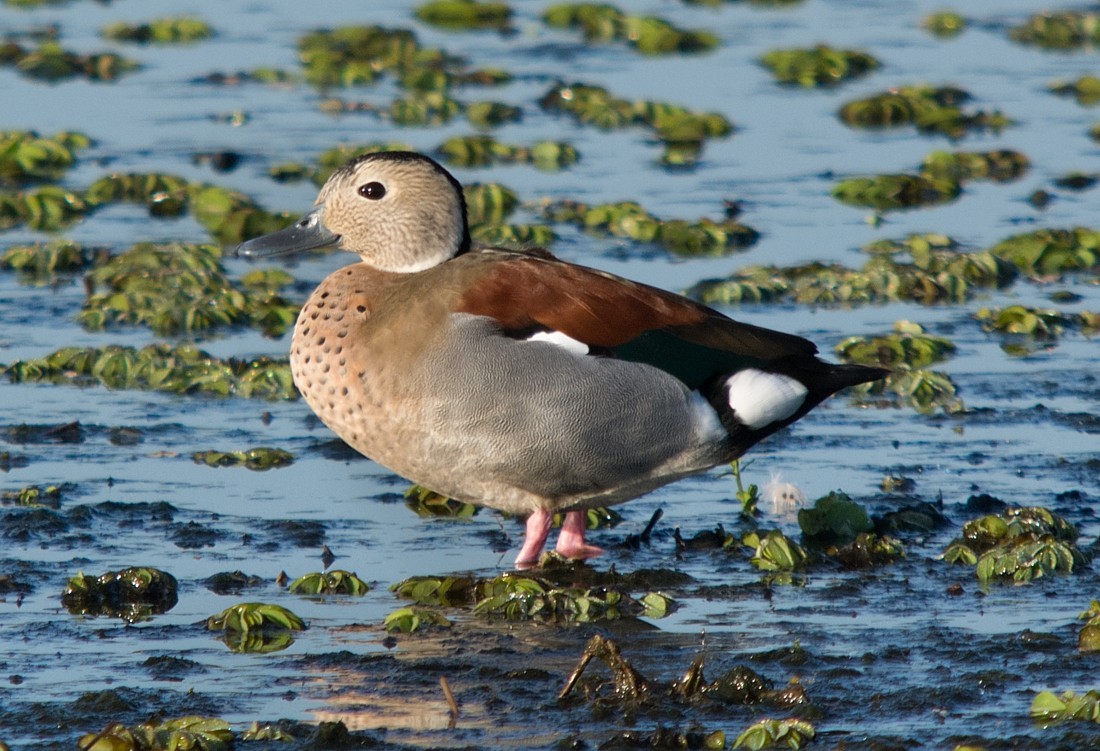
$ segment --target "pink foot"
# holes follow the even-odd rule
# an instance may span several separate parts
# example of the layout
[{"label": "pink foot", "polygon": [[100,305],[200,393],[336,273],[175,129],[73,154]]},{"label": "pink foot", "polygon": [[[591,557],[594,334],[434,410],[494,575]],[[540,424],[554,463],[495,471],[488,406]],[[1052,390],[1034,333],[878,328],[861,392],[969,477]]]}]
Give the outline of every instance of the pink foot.
[{"label": "pink foot", "polygon": [[585,543],[586,525],[586,513],[583,509],[567,512],[555,547],[556,551],[566,558],[583,560],[603,555],[606,551],[599,547]]},{"label": "pink foot", "polygon": [[543,509],[537,509],[527,518],[525,540],[515,562],[516,569],[527,569],[537,565],[551,526],[552,516],[549,512]]}]

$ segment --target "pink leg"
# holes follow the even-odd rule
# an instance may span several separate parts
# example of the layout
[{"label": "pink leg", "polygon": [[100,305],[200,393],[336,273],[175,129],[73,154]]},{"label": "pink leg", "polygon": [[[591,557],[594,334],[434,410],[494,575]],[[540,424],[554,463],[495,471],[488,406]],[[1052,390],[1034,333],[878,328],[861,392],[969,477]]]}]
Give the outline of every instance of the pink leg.
[{"label": "pink leg", "polygon": [[585,542],[586,526],[586,512],[582,510],[574,510],[566,513],[563,525],[556,544],[556,551],[566,558],[573,559],[585,559],[599,556],[607,552],[596,546],[590,545]]},{"label": "pink leg", "polygon": [[531,568],[537,564],[550,530],[552,519],[552,515],[547,510],[537,509],[527,518],[525,540],[515,562],[516,568],[521,569]]}]

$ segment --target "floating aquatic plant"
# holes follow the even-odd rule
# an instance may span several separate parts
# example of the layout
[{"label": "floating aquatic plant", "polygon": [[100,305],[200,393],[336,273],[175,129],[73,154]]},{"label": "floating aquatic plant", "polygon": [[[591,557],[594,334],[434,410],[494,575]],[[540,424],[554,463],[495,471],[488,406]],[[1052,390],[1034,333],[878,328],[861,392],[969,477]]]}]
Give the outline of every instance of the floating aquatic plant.
[{"label": "floating aquatic plant", "polygon": [[98,733],[90,733],[81,737],[78,743],[79,751],[183,751],[191,749],[198,751],[229,751],[233,744],[233,733],[228,723],[222,719],[192,716],[158,722],[152,721],[130,728],[118,723],[111,724]]},{"label": "floating aquatic plant", "polygon": [[213,30],[208,23],[199,18],[191,16],[180,16],[158,19],[144,24],[130,24],[123,22],[112,23],[103,29],[102,36],[116,41],[161,44],[171,44],[200,41],[213,36]]},{"label": "floating aquatic plant", "polygon": [[832,545],[840,546],[853,542],[859,534],[873,531],[873,526],[866,512],[861,505],[855,502],[846,494],[840,491],[833,491],[826,495],[816,499],[812,507],[800,509],[798,513],[798,521],[804,542],[822,547]]},{"label": "floating aquatic plant", "polygon": [[24,186],[32,182],[58,179],[74,164],[77,152],[87,149],[92,145],[91,139],[82,133],[71,131],[63,131],[48,137],[40,136],[36,131],[20,130],[0,131],[0,186]]},{"label": "floating aquatic plant", "polygon": [[1034,277],[1047,277],[1076,272],[1100,272],[1100,230],[1082,227],[1070,229],[1047,228],[1012,236],[994,245],[989,252],[1016,266],[1024,274]]},{"label": "floating aquatic plant", "polygon": [[624,42],[643,54],[654,55],[703,52],[714,48],[719,44],[718,37],[707,31],[685,31],[660,18],[649,16],[637,16],[628,14],[613,5],[592,3],[565,3],[549,7],[543,14],[543,21],[551,27],[581,30],[587,42]]},{"label": "floating aquatic plant", "polygon": [[413,510],[420,516],[425,517],[469,518],[477,513],[478,507],[472,504],[460,502],[418,485],[413,484],[404,493],[406,505]]},{"label": "floating aquatic plant", "polygon": [[986,251],[967,253],[957,252],[952,240],[937,235],[922,235],[899,241],[886,241],[867,246],[873,257],[858,270],[835,264],[827,265],[815,263],[783,268],[759,266],[743,267],[726,279],[702,281],[688,290],[688,294],[710,304],[780,302],[792,300],[803,304],[826,305],[850,305],[899,300],[908,300],[929,304],[946,301],[961,302],[970,298],[975,288],[999,288],[1009,285],[1016,278],[1016,270],[1009,262]]},{"label": "floating aquatic plant", "polygon": [[1007,508],[1001,515],[987,515],[965,523],[961,537],[949,544],[942,557],[947,562],[974,566],[979,581],[988,582],[997,579],[1009,579],[1021,583],[1056,573],[1070,573],[1087,561],[1086,556],[1076,547],[1077,529],[1059,515],[1042,507]]},{"label": "floating aquatic plant", "polygon": [[139,69],[137,63],[112,53],[79,54],[64,49],[56,41],[48,40],[43,42],[34,50],[27,50],[14,43],[8,43],[0,56],[0,65],[6,64],[12,66],[20,73],[28,78],[53,82],[78,77],[83,77],[93,81],[113,81],[126,73]]},{"label": "floating aquatic plant", "polygon": [[850,542],[841,546],[831,546],[825,550],[827,554],[846,568],[853,569],[872,568],[891,563],[904,555],[904,548],[899,540],[872,532],[861,532]]},{"label": "floating aquatic plant", "polygon": [[222,326],[253,325],[271,336],[281,335],[292,325],[299,307],[278,295],[279,289],[293,280],[286,275],[251,276],[247,285],[235,285],[226,274],[221,262],[222,250],[218,246],[189,244],[158,245],[150,243],[140,243],[93,270],[87,278],[95,290],[87,299],[77,319],[86,329],[97,330],[116,325],[147,325],[157,334],[201,333]]},{"label": "floating aquatic plant", "polygon": [[808,555],[804,548],[786,536],[779,530],[771,530],[765,533],[758,531],[749,532],[742,539],[742,544],[754,550],[750,562],[757,568],[766,572],[792,572],[803,568],[807,563]]},{"label": "floating aquatic plant", "polygon": [[443,143],[436,151],[447,164],[468,167],[488,166],[495,164],[530,164],[542,170],[555,171],[577,163],[578,155],[576,149],[567,143],[556,141],[540,141],[529,146],[518,146],[501,143],[489,136],[456,136]]},{"label": "floating aquatic plant", "polygon": [[772,72],[780,83],[799,85],[806,88],[833,86],[866,75],[880,66],[879,61],[871,54],[856,50],[838,49],[822,45],[811,48],[802,48],[775,50],[766,53],[761,59],[761,63]]},{"label": "floating aquatic plant", "polygon": [[13,192],[0,192],[0,229],[5,229],[22,224],[33,230],[55,232],[71,225],[83,218],[89,210],[89,206],[80,194],[56,185],[47,185],[38,188]]},{"label": "floating aquatic plant", "polygon": [[5,491],[0,494],[0,500],[13,503],[21,506],[59,508],[63,493],[72,490],[74,486],[68,482],[60,485],[48,485],[44,487],[37,485],[26,486],[17,491]]},{"label": "floating aquatic plant", "polygon": [[1055,82],[1048,87],[1051,92],[1057,95],[1074,97],[1079,104],[1090,107],[1100,104],[1100,78],[1092,75],[1085,75],[1072,82]]},{"label": "floating aquatic plant", "polygon": [[1060,11],[1039,13],[1030,17],[1023,23],[1009,30],[1009,38],[1019,43],[1060,50],[1072,50],[1100,42],[1100,15],[1094,12]]},{"label": "floating aquatic plant", "polygon": [[834,351],[847,361],[895,369],[901,367],[912,368],[922,368],[947,359],[954,354],[956,347],[948,338],[927,334],[921,326],[907,321],[897,321],[892,334],[875,337],[851,336],[837,345]]},{"label": "floating aquatic plant", "polygon": [[939,407],[951,413],[964,407],[957,396],[957,388],[946,374],[926,369],[928,365],[941,361],[954,352],[955,347],[949,340],[926,334],[920,325],[907,321],[897,321],[893,333],[877,337],[849,337],[836,346],[835,351],[845,361],[888,368],[892,371],[882,381],[854,388],[857,394],[876,395],[893,392],[920,412],[931,412]]},{"label": "floating aquatic plant", "polygon": [[609,130],[641,125],[650,128],[665,147],[664,162],[681,166],[691,164],[707,138],[726,137],[733,132],[733,125],[721,114],[695,112],[679,106],[647,100],[631,101],[617,98],[604,88],[577,83],[569,84],[557,83],[538,102],[543,109],[553,112],[566,112],[579,123]]},{"label": "floating aquatic plant", "polygon": [[71,578],[61,596],[61,602],[70,613],[85,615],[109,615],[133,622],[166,612],[177,604],[178,581],[169,573],[150,567],[131,567],[116,571],[109,571],[97,577],[86,576],[82,572]]},{"label": "floating aquatic plant", "polygon": [[1050,691],[1040,691],[1034,698],[1030,708],[1030,717],[1043,728],[1069,721],[1085,721],[1100,724],[1100,691],[1091,690],[1079,695],[1072,691],[1065,691],[1060,696]]},{"label": "floating aquatic plant", "polygon": [[311,595],[319,595],[342,594],[357,596],[363,596],[370,590],[370,586],[353,572],[338,569],[325,572],[315,572],[304,575],[293,581],[288,587],[288,591],[294,594]]},{"label": "floating aquatic plant", "polygon": [[206,628],[211,631],[222,631],[227,645],[234,651],[263,653],[282,650],[294,643],[290,632],[304,630],[306,626],[302,619],[286,608],[277,605],[253,602],[234,605],[207,619]]},{"label": "floating aquatic plant", "polygon": [[408,607],[402,607],[388,614],[384,621],[384,628],[389,632],[412,633],[417,631],[424,626],[447,628],[452,626],[452,621],[442,614],[426,608]]},{"label": "floating aquatic plant", "polygon": [[758,721],[745,730],[735,739],[732,748],[745,748],[755,751],[766,749],[789,749],[796,751],[815,738],[816,732],[811,722],[792,718],[781,720],[767,719]]},{"label": "floating aquatic plant", "polygon": [[1078,619],[1086,621],[1079,632],[1078,645],[1079,650],[1083,652],[1093,652],[1100,651],[1100,601],[1093,599],[1088,609],[1079,614]]},{"label": "floating aquatic plant", "polygon": [[694,223],[681,220],[662,220],[648,213],[637,203],[628,201],[614,204],[589,205],[571,200],[561,200],[541,207],[543,216],[552,221],[572,224],[590,232],[603,233],[640,242],[660,245],[676,255],[688,257],[724,255],[752,245],[759,236],[755,230],[732,219],[716,221],[703,218]]},{"label": "floating aquatic plant", "polygon": [[998,132],[1014,123],[998,111],[988,112],[983,111],[965,112],[962,106],[973,97],[964,90],[953,87],[909,86],[890,90],[870,97],[846,103],[838,113],[841,120],[853,128],[882,128],[914,125],[920,132],[939,134],[956,140],[973,131],[987,131]]},{"label": "floating aquatic plant", "polygon": [[558,618],[584,622],[640,615],[662,617],[672,609],[674,601],[666,595],[656,592],[647,594],[637,599],[608,586],[560,586],[547,577],[505,574],[489,579],[453,576],[443,577],[413,577],[390,587],[397,595],[418,604],[448,607],[471,607],[474,613],[510,620]]},{"label": "floating aquatic plant", "polygon": [[294,461],[293,454],[284,450],[265,447],[261,447],[241,451],[225,452],[212,450],[195,452],[192,457],[195,462],[213,467],[243,466],[249,469],[261,471],[277,467],[289,466]]},{"label": "floating aquatic plant", "polygon": [[502,30],[507,27],[513,12],[507,4],[495,2],[480,2],[476,0],[433,0],[417,7],[415,14],[418,19],[428,24],[450,30],[477,29],[485,28]]},{"label": "floating aquatic plant", "polygon": [[989,152],[952,152],[936,151],[926,157],[918,174],[887,174],[843,180],[834,187],[833,196],[844,203],[873,208],[880,211],[921,207],[949,202],[958,197],[963,183],[972,180],[988,179],[997,182],[1005,182],[1017,179],[1025,173],[1030,161],[1018,152],[1002,150]]},{"label": "floating aquatic plant", "polygon": [[966,19],[958,13],[953,11],[942,11],[929,14],[922,21],[922,27],[935,36],[943,38],[949,38],[957,36],[963,32],[967,25]]},{"label": "floating aquatic plant", "polygon": [[6,268],[17,272],[21,281],[33,284],[46,284],[54,282],[59,274],[74,274],[96,264],[105,262],[110,256],[107,248],[89,248],[74,242],[63,240],[54,240],[47,243],[37,243],[30,245],[12,245],[0,257],[0,268]]},{"label": "floating aquatic plant", "polygon": [[290,400],[298,398],[287,361],[263,357],[253,360],[217,359],[194,347],[155,344],[140,348],[112,345],[101,348],[65,347],[42,358],[19,361],[0,367],[0,372],[13,383],[36,382],[73,383],[79,385],[97,382],[114,389],[154,390],[175,393],[205,393],[210,395]]}]

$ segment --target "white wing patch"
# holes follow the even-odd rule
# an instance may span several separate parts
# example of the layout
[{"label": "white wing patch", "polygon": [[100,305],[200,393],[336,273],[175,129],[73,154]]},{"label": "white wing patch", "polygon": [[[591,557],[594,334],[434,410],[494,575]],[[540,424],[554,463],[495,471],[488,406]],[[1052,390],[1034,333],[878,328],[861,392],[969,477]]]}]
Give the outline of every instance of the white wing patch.
[{"label": "white wing patch", "polygon": [[572,338],[562,332],[554,331],[541,331],[533,334],[524,341],[533,342],[543,342],[552,344],[560,347],[574,354],[582,356],[589,354],[589,346],[580,341]]},{"label": "white wing patch", "polygon": [[729,405],[738,421],[751,429],[759,429],[793,415],[804,403],[808,390],[802,383],[791,377],[750,368],[737,372],[727,379]]}]

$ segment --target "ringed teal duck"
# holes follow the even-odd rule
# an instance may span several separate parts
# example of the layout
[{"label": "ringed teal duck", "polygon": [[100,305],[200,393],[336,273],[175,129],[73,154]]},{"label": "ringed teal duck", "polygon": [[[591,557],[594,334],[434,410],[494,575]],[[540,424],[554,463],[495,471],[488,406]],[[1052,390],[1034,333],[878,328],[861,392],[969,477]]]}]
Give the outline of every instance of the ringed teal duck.
[{"label": "ringed teal duck", "polygon": [[258,258],[331,245],[358,255],[361,260],[326,277],[302,308],[294,330],[290,360],[295,384],[318,417],[353,448],[397,473],[445,496],[527,517],[526,538],[515,562],[521,568],[537,564],[555,512],[566,512],[556,551],[569,558],[588,558],[604,552],[585,541],[585,509],[627,501],[681,478],[733,460],[762,439],[799,419],[826,398],[845,387],[882,378],[883,369],[824,363],[809,340],[736,321],[681,296],[557,259],[545,252],[471,247],[462,186],[432,159],[412,152],[384,152],[358,157],[334,172],[322,188],[313,209],[289,228],[240,244],[237,255]]}]

